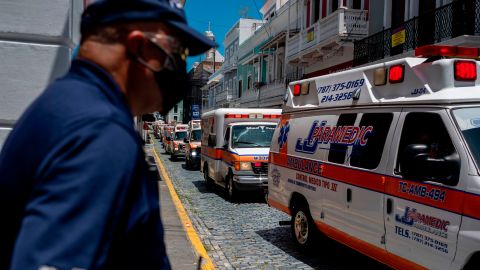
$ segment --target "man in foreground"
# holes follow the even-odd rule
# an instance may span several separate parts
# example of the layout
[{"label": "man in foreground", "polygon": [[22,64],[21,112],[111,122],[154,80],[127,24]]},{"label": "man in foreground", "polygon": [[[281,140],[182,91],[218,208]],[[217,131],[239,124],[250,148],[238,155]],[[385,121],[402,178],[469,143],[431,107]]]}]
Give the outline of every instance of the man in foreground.
[{"label": "man in foreground", "polygon": [[0,269],[170,269],[163,239],[163,229],[160,217],[157,182],[149,173],[140,138],[134,129],[133,116],[156,111],[165,114],[181,99],[188,86],[186,72],[185,59],[189,51],[193,55],[202,53],[214,45],[206,38],[187,26],[184,13],[175,1],[159,0],[100,0],[89,6],[82,16],[82,39],[77,58],[66,75],[54,83],[30,106],[19,120],[5,143],[0,156],[0,209],[3,217],[0,223]]}]

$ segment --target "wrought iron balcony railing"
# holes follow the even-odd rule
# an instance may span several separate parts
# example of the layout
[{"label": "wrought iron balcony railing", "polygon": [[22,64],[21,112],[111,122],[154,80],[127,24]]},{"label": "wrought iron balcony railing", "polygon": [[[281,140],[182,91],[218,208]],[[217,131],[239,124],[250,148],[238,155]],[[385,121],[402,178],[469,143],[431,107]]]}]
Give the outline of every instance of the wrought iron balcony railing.
[{"label": "wrought iron balcony railing", "polygon": [[401,24],[377,33],[360,40],[354,41],[354,66],[356,66],[372,62],[409,51],[421,46],[431,44],[437,43],[463,35],[480,35],[480,0],[458,0],[451,3],[411,19]]}]

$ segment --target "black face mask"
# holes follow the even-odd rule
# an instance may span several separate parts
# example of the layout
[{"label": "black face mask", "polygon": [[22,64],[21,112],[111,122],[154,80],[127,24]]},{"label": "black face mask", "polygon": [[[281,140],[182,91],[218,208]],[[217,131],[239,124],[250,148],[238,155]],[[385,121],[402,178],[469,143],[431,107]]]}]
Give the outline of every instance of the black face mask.
[{"label": "black face mask", "polygon": [[162,93],[163,102],[162,103],[162,111],[158,111],[163,115],[166,114],[180,101],[186,96],[187,92],[190,88],[190,82],[187,75],[186,68],[186,62],[182,60],[180,55],[176,54],[168,54],[167,57],[168,61],[175,63],[175,65],[166,65],[160,70],[156,70],[149,65],[142,59],[138,56],[134,56],[136,60],[152,72],[159,88]]},{"label": "black face mask", "polygon": [[163,96],[163,111],[160,111],[161,114],[167,114],[174,106],[176,104],[185,97],[190,87],[190,82],[187,75],[185,61],[181,60],[181,56],[172,55],[172,57],[176,58],[176,63],[182,63],[175,69],[165,68],[159,71],[153,71],[156,82],[158,86],[162,92]]}]

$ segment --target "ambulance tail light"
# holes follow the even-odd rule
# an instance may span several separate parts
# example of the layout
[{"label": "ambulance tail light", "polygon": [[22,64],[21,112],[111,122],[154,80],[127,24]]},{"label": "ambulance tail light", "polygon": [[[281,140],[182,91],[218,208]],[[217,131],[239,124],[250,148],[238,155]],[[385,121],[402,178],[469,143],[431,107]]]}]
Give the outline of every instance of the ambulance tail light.
[{"label": "ambulance tail light", "polygon": [[454,72],[455,80],[462,81],[475,81],[477,77],[477,69],[476,62],[470,61],[464,61],[458,60],[460,61],[455,61],[454,66]]},{"label": "ambulance tail light", "polygon": [[432,45],[428,45],[415,49],[415,56],[418,57],[427,57],[425,58],[438,56],[449,57],[473,58],[478,58],[480,54],[479,53],[479,48],[462,47],[454,46],[444,46]]},{"label": "ambulance tail light", "polygon": [[295,86],[294,84],[293,91],[293,95],[295,96],[299,96],[301,93],[301,86],[300,84],[296,84]]},{"label": "ambulance tail light", "polygon": [[403,82],[404,78],[404,69],[405,71],[404,65],[394,65],[390,67],[389,74],[389,82],[392,83],[398,83]]}]

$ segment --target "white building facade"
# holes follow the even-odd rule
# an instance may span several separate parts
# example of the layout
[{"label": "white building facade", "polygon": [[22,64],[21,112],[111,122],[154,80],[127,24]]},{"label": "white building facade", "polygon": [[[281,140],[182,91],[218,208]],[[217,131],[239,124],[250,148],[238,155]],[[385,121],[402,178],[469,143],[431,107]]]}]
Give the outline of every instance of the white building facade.
[{"label": "white building facade", "polygon": [[62,0],[1,0],[0,5],[0,55],[2,60],[0,64],[0,80],[2,84],[0,91],[0,148],[6,138],[20,116],[29,105],[52,81],[61,76],[68,70],[70,64],[72,51],[79,41],[79,27],[81,14],[87,1],[79,0],[66,1]]},{"label": "white building facade", "polygon": [[239,46],[239,65],[237,75],[238,79],[246,82],[243,86],[240,102],[241,107],[278,108],[282,105],[286,87],[289,82],[303,78],[332,72],[352,67],[353,59],[353,41],[368,36],[368,14],[369,0],[267,0],[260,10],[266,23],[255,31],[254,35]]}]

